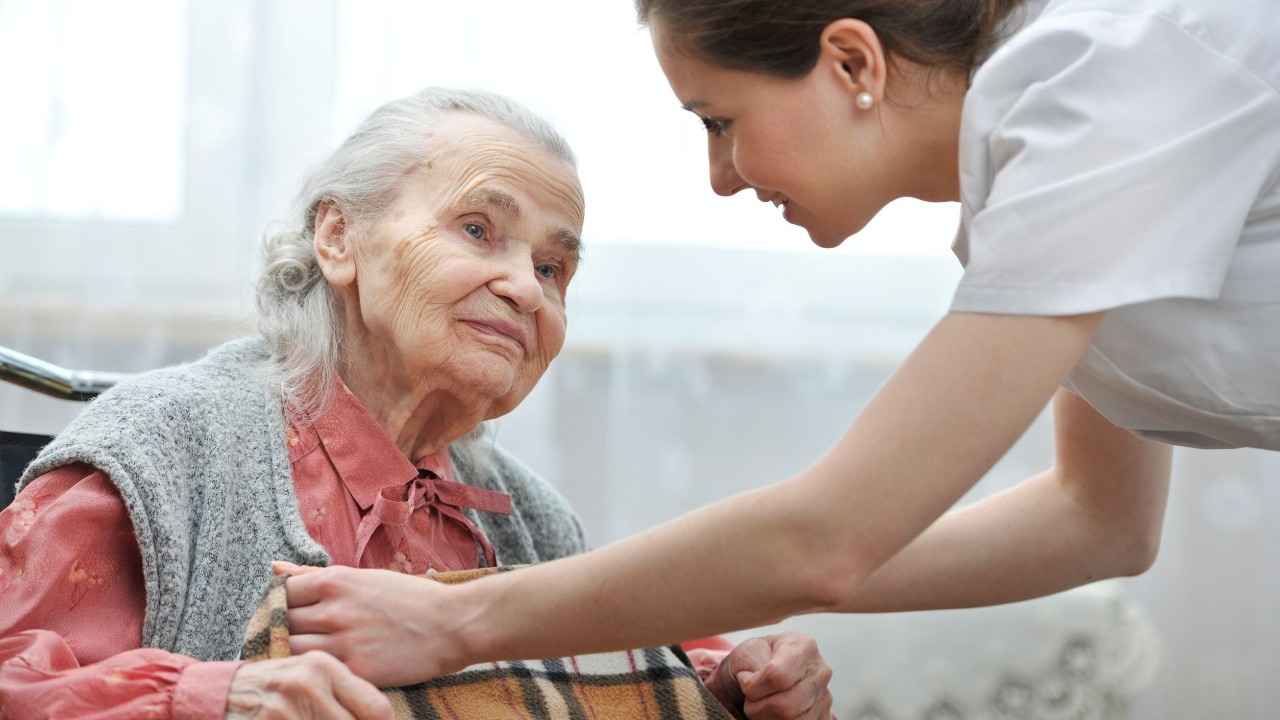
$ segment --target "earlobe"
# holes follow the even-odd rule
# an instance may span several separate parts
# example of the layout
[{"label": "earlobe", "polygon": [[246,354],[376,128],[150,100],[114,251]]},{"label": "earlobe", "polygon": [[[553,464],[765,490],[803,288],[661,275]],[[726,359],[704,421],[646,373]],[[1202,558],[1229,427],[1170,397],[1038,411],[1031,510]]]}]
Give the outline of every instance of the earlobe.
[{"label": "earlobe", "polygon": [[327,281],[335,288],[350,286],[356,280],[356,266],[347,219],[339,208],[327,200],[317,208],[313,246],[318,264]]}]

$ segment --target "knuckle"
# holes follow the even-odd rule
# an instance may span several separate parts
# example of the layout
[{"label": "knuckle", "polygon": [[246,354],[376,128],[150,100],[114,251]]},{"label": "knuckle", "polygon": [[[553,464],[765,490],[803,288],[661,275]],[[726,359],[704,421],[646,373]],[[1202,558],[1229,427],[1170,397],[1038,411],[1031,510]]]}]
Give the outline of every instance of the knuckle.
[{"label": "knuckle", "polygon": [[292,713],[292,703],[288,702],[283,695],[276,694],[271,694],[261,705],[258,717],[269,719],[284,718],[290,717]]},{"label": "knuckle", "polygon": [[351,568],[343,566],[331,566],[308,575],[309,579],[323,596],[341,587],[349,581]]},{"label": "knuckle", "polygon": [[783,683],[787,674],[785,668],[776,662],[769,662],[760,669],[757,673],[757,683],[767,688],[773,688]]}]

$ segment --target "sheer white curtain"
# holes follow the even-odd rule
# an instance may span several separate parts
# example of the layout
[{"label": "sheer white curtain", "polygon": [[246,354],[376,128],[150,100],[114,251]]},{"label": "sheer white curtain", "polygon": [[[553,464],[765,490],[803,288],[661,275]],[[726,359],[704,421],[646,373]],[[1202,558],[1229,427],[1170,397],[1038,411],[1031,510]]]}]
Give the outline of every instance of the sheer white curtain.
[{"label": "sheer white curtain", "polygon": [[[946,306],[960,269],[947,253],[957,213],[950,205],[896,204],[838,251],[820,251],[753,196],[719,199],[708,190],[702,129],[692,116],[678,109],[626,0],[452,3],[316,0],[119,0],[106,6],[92,0],[0,0],[0,190],[0,344],[72,367],[135,371],[197,356],[215,342],[251,331],[247,285],[263,225],[283,217],[305,171],[379,103],[431,84],[477,86],[513,95],[552,119],[577,150],[587,197],[586,260],[570,294],[570,335],[565,352],[525,404],[497,425],[501,442],[562,488],[583,516],[596,545],[613,541],[732,492],[784,479],[821,455]],[[1280,696],[1270,677],[1279,669],[1280,533],[1266,519],[1280,504],[1280,461],[1273,452],[1179,452],[1162,560],[1147,576],[1121,583],[1155,618],[1164,642],[1160,668],[1131,711],[1134,717],[1269,717]],[[846,679],[870,666],[903,667],[900,649],[940,627],[917,615],[898,618],[809,618],[793,623],[818,635]],[[0,429],[56,432],[80,407],[0,386]],[[982,497],[1050,464],[1052,439],[1042,419],[971,496]],[[1002,609],[969,614],[971,631],[1000,625]],[[938,687],[963,683],[963,676],[937,670],[920,674]],[[991,665],[990,638],[974,644],[974,666]]]}]

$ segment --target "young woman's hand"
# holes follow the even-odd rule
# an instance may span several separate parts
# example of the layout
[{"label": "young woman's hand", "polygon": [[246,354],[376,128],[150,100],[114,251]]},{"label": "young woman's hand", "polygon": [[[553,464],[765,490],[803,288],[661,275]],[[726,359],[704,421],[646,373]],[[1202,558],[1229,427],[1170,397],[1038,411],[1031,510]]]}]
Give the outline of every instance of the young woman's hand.
[{"label": "young woman's hand", "polygon": [[457,589],[393,571],[344,567],[309,568],[277,561],[275,571],[292,575],[286,580],[291,652],[295,655],[317,650],[333,655],[360,677],[380,687],[396,687],[413,684],[461,669],[467,664],[456,660],[461,647],[455,645],[461,633],[450,632],[468,623],[462,611],[449,611],[446,596]]}]

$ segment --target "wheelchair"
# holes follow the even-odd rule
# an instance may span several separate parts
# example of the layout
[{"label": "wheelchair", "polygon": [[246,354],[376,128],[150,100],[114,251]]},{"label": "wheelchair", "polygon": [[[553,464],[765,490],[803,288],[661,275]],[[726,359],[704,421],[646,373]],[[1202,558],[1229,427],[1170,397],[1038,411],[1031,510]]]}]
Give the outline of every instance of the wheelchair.
[{"label": "wheelchair", "polygon": [[[70,370],[4,347],[0,347],[0,380],[55,398],[74,401],[90,401],[129,375],[122,373],[76,370]],[[8,506],[14,500],[14,486],[26,467],[44,446],[52,440],[52,436],[14,431],[0,430],[0,510]]]}]

